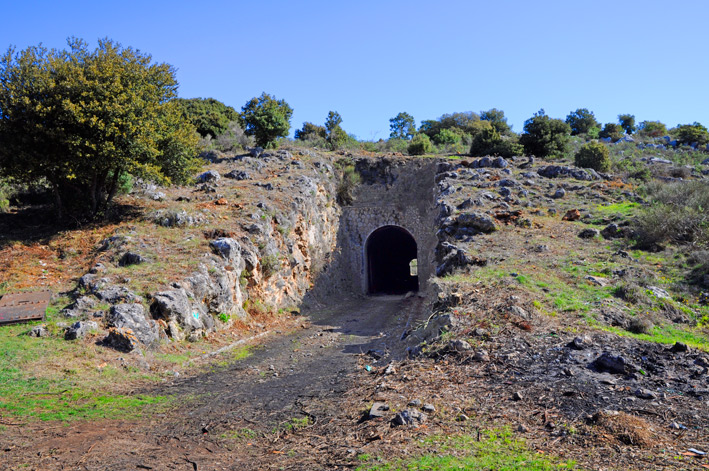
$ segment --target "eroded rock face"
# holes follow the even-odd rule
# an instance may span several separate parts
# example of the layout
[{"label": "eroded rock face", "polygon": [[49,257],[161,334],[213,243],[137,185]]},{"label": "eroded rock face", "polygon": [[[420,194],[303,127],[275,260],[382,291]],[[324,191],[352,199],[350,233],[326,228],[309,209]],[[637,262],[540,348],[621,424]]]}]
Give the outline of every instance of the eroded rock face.
[{"label": "eroded rock face", "polygon": [[175,289],[156,293],[153,297],[153,303],[150,308],[153,316],[163,319],[167,322],[177,322],[184,329],[189,332],[201,329],[206,329],[205,321],[206,317],[202,312],[193,306],[184,289]]},{"label": "eroded rock face", "polygon": [[106,319],[108,326],[129,329],[133,332],[136,337],[142,344],[147,345],[153,344],[159,340],[159,331],[157,323],[154,320],[146,318],[145,311],[141,304],[119,304],[112,306]]}]

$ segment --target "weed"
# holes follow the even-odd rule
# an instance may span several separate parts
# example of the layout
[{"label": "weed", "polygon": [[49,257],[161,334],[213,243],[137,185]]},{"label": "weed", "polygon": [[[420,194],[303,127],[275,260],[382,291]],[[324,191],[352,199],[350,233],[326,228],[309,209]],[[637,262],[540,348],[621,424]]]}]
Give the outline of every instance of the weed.
[{"label": "weed", "polygon": [[509,429],[482,432],[479,438],[471,435],[447,436],[434,436],[425,438],[419,445],[428,451],[419,456],[382,463],[365,464],[357,468],[358,470],[381,471],[424,469],[437,470],[460,469],[528,470],[551,470],[572,469],[576,467],[573,461],[561,462],[553,458],[538,455],[528,448],[524,441],[514,438]]},{"label": "weed", "polygon": [[225,323],[229,322],[230,318],[230,315],[226,313],[222,312],[220,312],[217,317],[221,322]]}]

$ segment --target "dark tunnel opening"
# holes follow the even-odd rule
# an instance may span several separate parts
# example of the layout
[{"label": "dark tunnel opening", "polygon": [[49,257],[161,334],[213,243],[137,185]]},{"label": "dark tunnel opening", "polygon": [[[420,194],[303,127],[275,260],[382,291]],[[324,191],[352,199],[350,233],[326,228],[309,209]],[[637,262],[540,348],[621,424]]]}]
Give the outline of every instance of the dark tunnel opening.
[{"label": "dark tunnel opening", "polygon": [[374,231],[367,240],[365,247],[367,274],[367,284],[368,294],[404,294],[410,291],[418,291],[417,258],[417,245],[415,240],[405,229],[395,226],[384,226]]}]

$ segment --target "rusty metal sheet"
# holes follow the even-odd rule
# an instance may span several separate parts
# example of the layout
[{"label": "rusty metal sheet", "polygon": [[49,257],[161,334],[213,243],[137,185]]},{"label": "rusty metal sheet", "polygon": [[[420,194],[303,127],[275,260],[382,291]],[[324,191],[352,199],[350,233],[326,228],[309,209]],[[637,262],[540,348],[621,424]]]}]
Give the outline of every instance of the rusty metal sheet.
[{"label": "rusty metal sheet", "polygon": [[4,324],[30,321],[43,319],[51,297],[51,291],[11,293],[3,295],[0,299],[0,324]]}]

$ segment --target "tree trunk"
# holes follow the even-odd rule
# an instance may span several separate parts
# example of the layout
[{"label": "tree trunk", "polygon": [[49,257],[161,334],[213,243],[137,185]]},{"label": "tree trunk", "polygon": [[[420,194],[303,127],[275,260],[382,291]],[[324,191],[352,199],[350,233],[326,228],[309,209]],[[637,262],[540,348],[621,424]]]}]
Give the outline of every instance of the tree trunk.
[{"label": "tree trunk", "polygon": [[63,209],[61,195],[57,184],[55,182],[52,186],[53,189],[54,199],[55,214],[56,214],[58,220],[62,220],[64,215],[63,213]]}]

